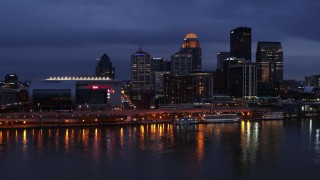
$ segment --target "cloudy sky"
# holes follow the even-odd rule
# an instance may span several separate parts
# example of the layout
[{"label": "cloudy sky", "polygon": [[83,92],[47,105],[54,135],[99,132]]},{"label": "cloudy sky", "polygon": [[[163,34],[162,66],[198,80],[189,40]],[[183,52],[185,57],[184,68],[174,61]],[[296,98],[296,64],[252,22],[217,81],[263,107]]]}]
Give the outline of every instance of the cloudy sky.
[{"label": "cloudy sky", "polygon": [[51,76],[74,76],[86,74],[94,74],[95,68],[95,60],[106,52],[110,57],[116,69],[116,78],[121,79],[130,79],[130,55],[141,46],[154,57],[162,57],[167,59],[178,50],[186,33],[192,31],[198,35],[203,51],[203,70],[214,70],[216,66],[216,52],[221,51],[229,51],[229,31],[240,26],[252,27],[252,45],[253,59],[255,59],[256,46],[258,41],[281,41],[284,52],[284,79],[295,79],[302,80],[306,75],[320,74],[320,25],[318,21],[320,14],[320,0],[270,0],[266,1],[250,0],[131,0],[0,0],[0,80],[8,73],[16,73],[23,80],[28,80],[44,78]]}]

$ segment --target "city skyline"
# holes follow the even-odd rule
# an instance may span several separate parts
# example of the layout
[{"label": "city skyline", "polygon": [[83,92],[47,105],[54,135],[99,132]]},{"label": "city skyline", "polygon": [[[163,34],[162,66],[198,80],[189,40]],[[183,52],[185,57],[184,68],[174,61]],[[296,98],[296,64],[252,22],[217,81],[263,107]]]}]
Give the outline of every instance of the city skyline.
[{"label": "city skyline", "polygon": [[[16,73],[22,80],[46,78],[50,76],[74,76],[95,73],[95,60],[104,53],[108,54],[116,70],[116,79],[130,79],[130,66],[122,66],[129,63],[131,54],[140,46],[153,57],[161,57],[168,60],[179,48],[186,33],[192,31],[198,35],[202,50],[202,70],[216,70],[216,53],[222,51],[229,52],[229,31],[235,28],[244,26],[252,28],[252,61],[255,62],[255,54],[258,41],[274,41],[281,42],[284,54],[284,79],[293,79],[302,80],[306,76],[320,73],[318,69],[320,54],[318,50],[320,46],[319,28],[311,19],[319,14],[317,10],[320,4],[316,1],[309,1],[305,3],[298,1],[269,1],[265,5],[254,1],[250,1],[240,4],[230,1],[198,2],[184,1],[151,3],[143,0],[138,1],[144,5],[136,7],[136,2],[124,1],[111,2],[93,1],[59,1],[54,3],[50,1],[31,1],[27,3],[19,0],[15,2],[4,0],[0,8],[0,18],[2,26],[0,32],[2,41],[0,49],[0,57],[2,64],[0,70],[2,78],[5,74]],[[176,10],[193,7],[193,13],[185,15]],[[144,14],[139,11],[145,8]]]}]

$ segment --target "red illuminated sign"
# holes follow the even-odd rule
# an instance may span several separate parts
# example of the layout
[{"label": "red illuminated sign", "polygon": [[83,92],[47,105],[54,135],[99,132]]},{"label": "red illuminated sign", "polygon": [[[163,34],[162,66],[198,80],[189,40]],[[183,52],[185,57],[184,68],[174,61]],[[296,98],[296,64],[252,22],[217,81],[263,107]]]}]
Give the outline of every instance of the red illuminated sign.
[{"label": "red illuminated sign", "polygon": [[111,87],[110,86],[100,85],[92,85],[88,86],[85,86],[86,89],[91,89],[95,90],[100,89],[111,89]]}]

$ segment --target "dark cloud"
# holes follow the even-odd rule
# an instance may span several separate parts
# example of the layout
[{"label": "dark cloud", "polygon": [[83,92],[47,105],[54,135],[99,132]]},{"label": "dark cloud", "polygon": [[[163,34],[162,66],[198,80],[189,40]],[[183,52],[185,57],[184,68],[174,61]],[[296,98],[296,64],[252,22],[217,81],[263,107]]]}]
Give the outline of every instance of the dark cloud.
[{"label": "dark cloud", "polygon": [[[285,0],[281,1],[275,0],[264,1],[248,0],[241,1],[231,0],[204,0],[200,1],[182,0],[159,0],[155,1],[145,0],[137,0],[133,1],[125,0],[110,1],[102,0],[2,0],[0,6],[0,56],[1,62],[0,75],[9,72],[19,73],[22,79],[33,79],[55,75],[76,75],[94,73],[95,59],[101,56],[102,52],[107,52],[115,65],[117,77],[121,79],[129,79],[130,69],[129,65],[131,53],[135,51],[140,45],[154,56],[168,58],[178,50],[185,34],[191,30],[198,34],[203,50],[203,64],[205,70],[214,70],[216,61],[216,51],[229,51],[229,31],[239,26],[247,26],[252,27],[253,37],[252,45],[254,54],[257,41],[281,41],[285,55],[285,77],[296,77],[302,79],[305,72],[317,72],[313,70],[312,62],[320,58],[320,54],[315,50],[320,48],[320,27],[315,20],[320,14],[318,10],[320,6],[320,2],[316,0]],[[301,58],[311,64],[305,64],[303,72],[295,67]],[[311,48],[317,52],[310,51]]]}]

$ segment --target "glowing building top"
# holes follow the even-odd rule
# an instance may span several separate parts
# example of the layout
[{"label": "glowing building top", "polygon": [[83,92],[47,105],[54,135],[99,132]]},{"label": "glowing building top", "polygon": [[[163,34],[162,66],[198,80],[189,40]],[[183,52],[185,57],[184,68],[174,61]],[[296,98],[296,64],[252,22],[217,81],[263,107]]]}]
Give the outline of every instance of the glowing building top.
[{"label": "glowing building top", "polygon": [[196,34],[192,32],[188,32],[190,33],[187,33],[183,41],[180,51],[184,53],[188,53],[192,55],[192,71],[201,71],[202,58],[200,44],[198,38]]},{"label": "glowing building top", "polygon": [[198,38],[196,34],[192,32],[188,32],[190,33],[187,33],[184,39],[182,44],[182,48],[200,48],[200,44],[198,40]]}]

